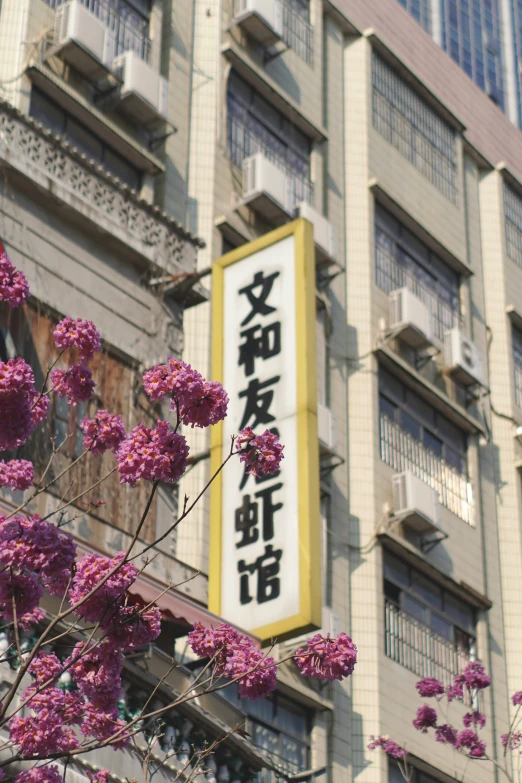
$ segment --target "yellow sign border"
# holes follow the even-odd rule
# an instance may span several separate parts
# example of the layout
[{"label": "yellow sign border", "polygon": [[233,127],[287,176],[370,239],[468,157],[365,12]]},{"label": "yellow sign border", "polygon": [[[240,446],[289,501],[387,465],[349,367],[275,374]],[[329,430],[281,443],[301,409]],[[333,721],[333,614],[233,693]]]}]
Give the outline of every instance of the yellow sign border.
[{"label": "yellow sign border", "polygon": [[[297,396],[298,482],[300,594],[298,614],[250,631],[264,641],[275,639],[281,640],[321,627],[322,600],[320,511],[319,504],[319,461],[317,429],[315,302],[315,255],[312,224],[302,217],[226,254],[214,262],[212,276],[212,378],[222,382],[226,390],[226,379],[223,375],[224,269],[289,236],[294,234],[295,294],[296,310]],[[222,504],[222,473],[211,484],[210,504],[209,610],[221,617]],[[211,476],[218,471],[223,459],[223,425],[221,421],[211,429]]]}]

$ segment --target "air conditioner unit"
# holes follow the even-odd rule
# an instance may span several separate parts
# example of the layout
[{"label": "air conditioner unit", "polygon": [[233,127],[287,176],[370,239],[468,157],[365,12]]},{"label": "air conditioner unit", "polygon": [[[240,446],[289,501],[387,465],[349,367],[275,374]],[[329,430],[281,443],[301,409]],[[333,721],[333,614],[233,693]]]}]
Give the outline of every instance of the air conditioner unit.
[{"label": "air conditioner unit", "polygon": [[334,452],[337,444],[336,420],[330,409],[321,403],[317,403],[317,410],[318,438],[321,446],[326,450],[330,452]]},{"label": "air conditioner unit", "polygon": [[133,51],[127,51],[114,59],[114,68],[122,82],[118,101],[121,109],[138,123],[145,126],[152,126],[163,123],[167,117],[168,81]]},{"label": "air conditioner unit", "polygon": [[438,495],[436,491],[410,471],[393,475],[393,502],[394,516],[400,518],[404,524],[420,534],[440,530],[440,507]]},{"label": "air conditioner unit", "polygon": [[334,227],[329,221],[306,202],[302,201],[296,208],[297,216],[305,218],[312,223],[314,231],[314,240],[318,253],[318,260],[329,261],[337,261],[337,235]]},{"label": "air conditioner unit", "polygon": [[433,344],[433,339],[430,313],[426,304],[419,299],[412,291],[405,287],[391,292],[389,304],[390,312],[390,327],[403,342],[416,349],[422,348]]},{"label": "air conditioner unit", "polygon": [[50,56],[58,55],[86,77],[95,80],[107,74],[111,67],[115,49],[115,35],[98,16],[77,0],[72,0],[58,7],[55,17],[54,38],[54,45],[50,52]]},{"label": "air conditioner unit", "polygon": [[486,379],[484,361],[481,353],[472,341],[464,335],[459,328],[455,328],[445,333],[444,350],[445,363],[455,380],[464,385],[472,385],[479,384],[486,387]]},{"label": "air conditioner unit", "polygon": [[243,198],[240,205],[248,205],[263,216],[268,221],[289,217],[291,213],[289,206],[291,195],[291,183],[286,173],[261,153],[257,153],[244,159],[242,168],[243,178]]},{"label": "air conditioner unit", "polygon": [[283,7],[280,0],[236,0],[235,9],[234,23],[238,25],[251,37],[264,46],[270,46],[283,38]]}]

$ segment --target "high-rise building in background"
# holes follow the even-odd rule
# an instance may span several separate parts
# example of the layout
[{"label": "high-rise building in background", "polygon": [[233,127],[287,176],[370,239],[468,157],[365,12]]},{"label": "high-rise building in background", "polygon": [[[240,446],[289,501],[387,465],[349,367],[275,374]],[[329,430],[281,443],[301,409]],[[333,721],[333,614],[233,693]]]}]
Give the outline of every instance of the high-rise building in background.
[{"label": "high-rise building in background", "polygon": [[522,6],[519,0],[398,0],[401,4],[451,57],[508,116],[515,125],[522,126],[521,84],[522,80]]},{"label": "high-rise building in background", "polygon": [[[518,16],[511,3],[481,0],[440,3],[388,0],[73,0],[3,0],[0,19],[0,79],[1,239],[12,258],[29,276],[34,296],[22,324],[2,320],[2,358],[28,348],[27,329],[44,366],[51,323],[66,314],[93,318],[108,339],[100,401],[137,417],[136,380],[142,370],[169,354],[182,356],[207,375],[223,351],[211,327],[210,272],[216,259],[253,241],[253,253],[265,249],[265,236],[301,216],[313,224],[315,273],[297,282],[315,294],[315,341],[308,324],[294,338],[315,360],[315,402],[308,394],[304,406],[318,429],[306,439],[306,457],[314,450],[320,466],[308,482],[320,492],[320,506],[307,521],[321,526],[321,626],[324,633],[349,632],[360,650],[353,678],[321,688],[303,680],[289,663],[271,700],[246,703],[234,691],[186,714],[170,716],[180,764],[204,727],[209,739],[244,720],[250,737],[229,736],[206,779],[235,780],[398,783],[399,769],[383,755],[366,750],[370,735],[390,734],[412,751],[412,783],[489,783],[495,776],[488,764],[468,764],[412,727],[418,677],[434,676],[448,683],[470,660],[481,659],[494,679],[481,705],[487,719],[484,735],[495,758],[504,757],[498,737],[508,729],[511,693],[522,688],[520,655],[522,532],[522,142],[519,128]],[[185,637],[190,621],[218,622],[207,606],[217,603],[207,576],[222,550],[210,550],[210,504],[207,497],[189,521],[163,542],[142,593],[171,579],[184,585],[166,593],[164,648],[127,666],[128,692],[135,699],[172,649],[190,679]],[[286,463],[276,484],[242,484],[242,505],[221,521],[238,553],[229,579],[253,629],[257,611],[279,597],[285,569],[308,577],[300,551],[276,546],[277,525],[295,529],[295,509],[278,493],[289,475]],[[129,501],[69,522],[84,546],[111,552],[122,547],[136,511]],[[296,285],[267,307],[276,320],[243,324],[255,364],[272,359],[298,309]],[[285,405],[288,388],[276,383],[284,367],[264,381],[239,356],[230,384],[239,400],[253,379],[266,384],[259,410]],[[193,498],[210,474],[208,435],[188,432],[194,463],[179,489]],[[177,495],[162,487],[152,527],[161,532],[177,512]],[[290,270],[292,258],[271,256],[247,289]],[[272,582],[260,586],[262,562],[248,547],[264,537]],[[52,410],[52,431],[76,434],[77,417]],[[287,656],[304,640],[290,631],[277,647]],[[130,774],[112,754],[111,769],[122,779]],[[180,768],[174,760],[162,772],[170,780]],[[234,624],[235,608],[222,612]],[[233,306],[221,318],[238,316]]]}]

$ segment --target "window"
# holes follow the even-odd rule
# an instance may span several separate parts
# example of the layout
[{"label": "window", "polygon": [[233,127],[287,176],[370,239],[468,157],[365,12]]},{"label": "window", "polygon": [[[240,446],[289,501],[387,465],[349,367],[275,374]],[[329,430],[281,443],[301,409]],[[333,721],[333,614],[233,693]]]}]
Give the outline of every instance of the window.
[{"label": "window", "polygon": [[506,236],[506,248],[508,256],[522,268],[522,198],[504,182],[503,190],[504,200],[505,230]]},{"label": "window", "polygon": [[431,32],[431,15],[430,0],[399,0],[400,4],[409,11],[409,12],[424,29],[429,33]]},{"label": "window", "polygon": [[240,706],[247,716],[246,727],[251,736],[253,745],[263,750],[279,771],[263,770],[258,774],[258,783],[276,783],[286,776],[305,771],[310,768],[310,744],[311,716],[309,712],[296,703],[276,692],[268,698],[255,701],[239,698],[237,685],[231,685],[220,693],[236,706]]},{"label": "window", "polygon": [[[411,776],[409,779],[409,783],[440,783],[440,779],[434,777],[430,774],[424,773],[409,765],[409,769],[411,772]],[[390,759],[389,760],[389,764],[388,783],[404,783],[404,778],[400,770],[398,763]]]},{"label": "window", "polygon": [[500,42],[500,26],[498,0],[441,0],[441,17],[442,47],[481,88],[503,109],[504,104]]},{"label": "window", "polygon": [[458,598],[391,553],[383,551],[386,655],[421,676],[433,676],[447,684],[469,661],[475,652],[476,623],[473,609]]},{"label": "window", "polygon": [[513,349],[514,371],[515,395],[516,404],[520,407],[522,407],[522,332],[513,326],[512,331]]},{"label": "window", "polygon": [[372,57],[373,69],[373,123],[375,128],[436,187],[451,201],[456,201],[456,181],[457,163],[455,143],[455,132],[415,91],[411,89],[393,68],[374,52]]},{"label": "window", "polygon": [[[149,36],[149,24],[151,9],[150,0],[79,0],[82,4],[90,10],[92,14],[103,21],[109,29],[113,30],[115,35],[115,55],[128,51],[133,51],[142,59],[148,62],[150,56],[151,42]],[[67,0],[45,0],[50,7],[56,9]]]},{"label": "window", "polygon": [[451,421],[432,407],[422,398],[381,367],[379,374],[380,450],[382,460],[399,472],[410,470],[437,491],[441,504],[468,524],[472,524],[472,492],[467,470],[467,435]]},{"label": "window", "polygon": [[52,434],[57,446],[64,444],[63,448],[63,452],[67,457],[75,459],[81,455],[84,449],[83,444],[83,433],[80,428],[80,424],[84,417],[88,416],[88,402],[81,402],[74,406],[68,405],[66,398],[53,394],[52,423],[53,421]]},{"label": "window", "polygon": [[295,204],[301,201],[311,202],[310,162],[311,142],[302,132],[271,105],[245,81],[232,71],[228,82],[227,101],[228,148],[230,157],[237,166],[241,167],[244,159],[256,153],[260,152],[289,175],[293,183]]},{"label": "window", "polygon": [[31,93],[30,115],[49,129],[52,133],[65,139],[97,164],[101,166],[111,175],[117,177],[130,188],[139,191],[141,186],[141,173],[131,165],[126,160],[68,113],[63,110],[53,101],[34,86]]},{"label": "window", "polygon": [[388,293],[395,289],[406,287],[427,305],[431,315],[433,333],[438,339],[443,341],[445,332],[461,323],[460,298],[460,277],[435,254],[416,238],[388,212],[377,203],[375,209],[376,285]]},{"label": "window", "polygon": [[310,23],[310,7],[309,0],[287,0],[282,4],[283,10],[283,41],[302,59],[308,64],[312,65],[312,27]]}]

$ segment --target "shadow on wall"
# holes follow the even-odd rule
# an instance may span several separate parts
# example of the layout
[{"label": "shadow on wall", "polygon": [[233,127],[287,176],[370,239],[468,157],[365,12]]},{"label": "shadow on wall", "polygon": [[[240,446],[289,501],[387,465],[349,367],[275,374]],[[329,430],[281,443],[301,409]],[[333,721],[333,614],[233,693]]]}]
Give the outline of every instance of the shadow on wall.
[{"label": "shadow on wall", "polygon": [[291,98],[298,104],[301,105],[301,91],[298,83],[286,64],[282,55],[278,57],[265,65],[265,69],[269,76],[275,80],[278,84],[287,94]]}]

